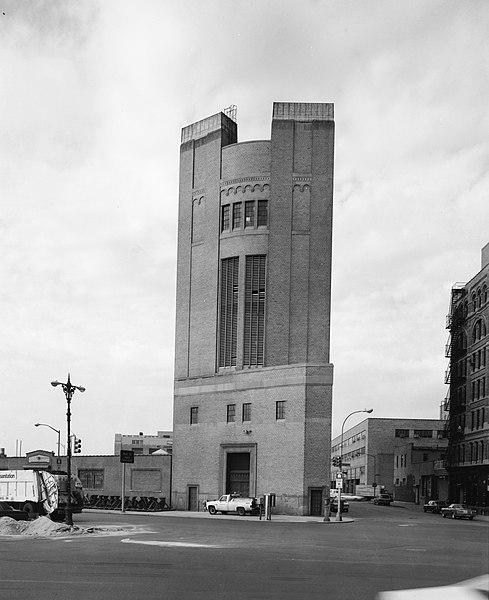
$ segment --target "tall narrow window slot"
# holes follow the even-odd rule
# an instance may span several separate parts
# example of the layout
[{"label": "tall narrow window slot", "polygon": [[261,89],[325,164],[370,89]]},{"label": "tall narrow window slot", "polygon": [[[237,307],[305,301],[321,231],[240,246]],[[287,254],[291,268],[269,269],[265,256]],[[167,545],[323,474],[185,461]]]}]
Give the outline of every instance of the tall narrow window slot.
[{"label": "tall narrow window slot", "polygon": [[219,326],[219,367],[236,366],[237,332],[238,300],[238,289],[239,257],[231,257],[221,261],[220,313]]},{"label": "tall narrow window slot", "polygon": [[265,305],[265,287],[266,255],[246,256],[245,290],[244,325],[244,346],[243,359],[244,365],[251,366],[259,366],[264,364],[264,327]]}]

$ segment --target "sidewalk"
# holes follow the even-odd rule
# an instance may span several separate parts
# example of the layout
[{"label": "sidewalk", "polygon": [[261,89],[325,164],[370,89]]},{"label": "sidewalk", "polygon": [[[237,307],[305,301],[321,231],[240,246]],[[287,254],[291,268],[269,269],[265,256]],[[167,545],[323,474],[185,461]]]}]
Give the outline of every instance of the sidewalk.
[{"label": "sidewalk", "polygon": [[[105,514],[129,515],[131,516],[142,515],[173,518],[171,517],[206,519],[215,520],[222,519],[226,520],[235,519],[240,520],[247,519],[260,520],[257,515],[242,517],[236,514],[232,514],[220,515],[222,514],[211,515],[205,511],[195,512],[187,511],[169,510],[157,512],[127,511],[122,514],[120,510],[84,509],[83,513],[86,514],[92,513]],[[306,523],[337,524],[354,522],[355,519],[342,515],[342,522],[335,521],[335,515],[331,516],[329,522],[323,520],[323,517],[315,516],[308,516],[286,515],[272,514],[271,522],[281,522],[285,523],[290,522]],[[261,521],[266,521],[263,516]]]},{"label": "sidewalk", "polygon": [[[205,511],[196,512],[176,510],[170,510],[155,512],[131,511],[127,511],[123,514],[120,510],[88,509],[84,509],[85,514],[92,512],[102,514],[104,513],[122,515],[142,515],[173,518],[171,517],[206,519],[223,519],[227,520],[232,519],[241,519],[245,518],[259,520],[259,517],[255,515],[244,517],[234,514],[220,515],[222,514],[211,515]],[[339,525],[343,523],[352,523],[357,519],[342,514],[342,521],[337,521],[334,514],[330,517],[330,521],[324,521],[323,517],[317,516],[307,516],[272,514],[271,521],[276,522],[289,523],[293,522],[302,523],[319,523],[327,525]],[[394,505],[398,508],[406,509],[406,511],[424,514],[422,505],[416,505],[412,503],[395,501]],[[489,516],[477,515],[475,520],[480,521],[489,522]],[[364,519],[369,517],[360,516],[359,519]],[[261,521],[265,521],[263,516]]]}]

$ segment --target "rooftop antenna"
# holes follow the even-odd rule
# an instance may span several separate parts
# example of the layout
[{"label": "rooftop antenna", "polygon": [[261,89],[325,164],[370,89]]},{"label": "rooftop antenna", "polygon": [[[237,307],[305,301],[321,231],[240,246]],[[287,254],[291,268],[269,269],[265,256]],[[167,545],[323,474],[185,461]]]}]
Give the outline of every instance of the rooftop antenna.
[{"label": "rooftop antenna", "polygon": [[229,107],[225,108],[223,112],[227,116],[232,120],[237,123],[237,105],[230,105]]}]

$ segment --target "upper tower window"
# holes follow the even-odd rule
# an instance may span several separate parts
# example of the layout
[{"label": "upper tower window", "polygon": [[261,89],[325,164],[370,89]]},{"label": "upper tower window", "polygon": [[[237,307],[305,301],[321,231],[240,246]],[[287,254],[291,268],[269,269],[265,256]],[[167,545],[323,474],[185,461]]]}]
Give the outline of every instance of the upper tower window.
[{"label": "upper tower window", "polygon": [[233,204],[233,221],[232,226],[233,230],[237,229],[241,229],[242,217],[242,202],[238,202]]},{"label": "upper tower window", "polygon": [[245,228],[252,227],[254,227],[255,215],[255,202],[253,201],[246,201],[245,204]]},{"label": "upper tower window", "polygon": [[268,226],[268,200],[258,200],[257,226]]},{"label": "upper tower window", "polygon": [[229,204],[227,205],[222,206],[221,211],[222,209],[221,220],[221,231],[228,231],[230,227],[230,208]]}]

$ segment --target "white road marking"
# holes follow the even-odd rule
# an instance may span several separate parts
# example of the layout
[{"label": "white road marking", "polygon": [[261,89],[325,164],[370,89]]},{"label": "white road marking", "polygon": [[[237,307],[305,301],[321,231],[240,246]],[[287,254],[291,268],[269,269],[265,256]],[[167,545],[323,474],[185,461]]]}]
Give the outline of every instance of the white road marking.
[{"label": "white road marking", "polygon": [[128,543],[137,544],[158,546],[165,547],[179,547],[202,548],[219,548],[224,547],[219,545],[205,544],[194,543],[186,542],[181,542],[161,541],[157,540],[151,541],[145,541],[133,540],[126,538],[121,540],[122,543]]}]

